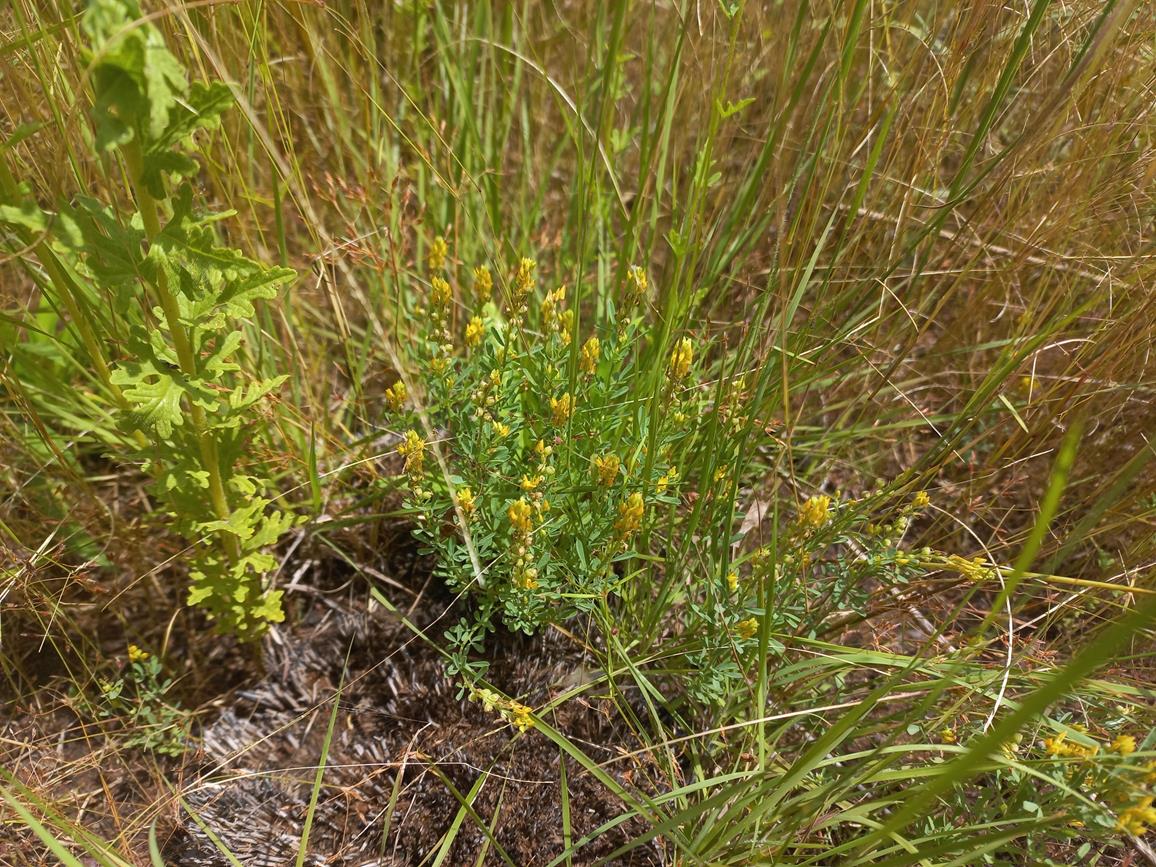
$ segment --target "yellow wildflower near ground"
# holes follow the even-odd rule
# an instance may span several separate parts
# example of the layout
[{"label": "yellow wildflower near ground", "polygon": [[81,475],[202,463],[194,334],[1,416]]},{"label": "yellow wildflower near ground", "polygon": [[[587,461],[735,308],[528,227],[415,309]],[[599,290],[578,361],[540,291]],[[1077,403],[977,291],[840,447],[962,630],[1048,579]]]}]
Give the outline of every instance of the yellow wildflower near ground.
[{"label": "yellow wildflower near ground", "polygon": [[481,342],[484,335],[484,325],[482,319],[477,316],[473,316],[470,320],[465,329],[465,343],[468,349],[476,348]]},{"label": "yellow wildflower near ground", "polygon": [[672,466],[656,481],[656,490],[659,495],[665,494],[669,486],[678,479],[678,471],[677,467]]},{"label": "yellow wildflower near ground", "polygon": [[694,355],[693,345],[689,337],[684,337],[676,345],[670,356],[669,369],[674,378],[679,380],[687,378],[690,371]]},{"label": "yellow wildflower near ground", "polygon": [[644,501],[641,493],[636,491],[630,494],[625,501],[618,506],[618,518],[614,525],[619,538],[623,540],[627,539],[640,529],[644,511]]},{"label": "yellow wildflower near ground", "polygon": [[564,426],[570,419],[573,409],[574,402],[571,394],[568,392],[563,394],[561,398],[550,398],[550,404],[554,426]]},{"label": "yellow wildflower near ground", "polygon": [[521,489],[527,492],[531,492],[537,489],[543,482],[543,475],[536,475],[532,477],[528,475],[523,475],[520,484]]},{"label": "yellow wildflower near ground", "polygon": [[737,591],[739,583],[739,576],[737,572],[731,570],[726,577],[726,581],[729,591],[733,593],[733,592]]},{"label": "yellow wildflower near ground", "polygon": [[596,336],[592,336],[582,346],[579,362],[579,366],[582,371],[587,374],[593,374],[596,370],[600,355],[600,341]]},{"label": "yellow wildflower near ground", "polygon": [[405,471],[412,475],[421,474],[424,464],[425,441],[416,430],[411,429],[406,432],[404,441],[398,446],[398,451],[405,459]]},{"label": "yellow wildflower near ground", "polygon": [[495,421],[493,424],[494,431],[498,437],[503,438],[509,435],[511,430],[509,425],[499,421]]},{"label": "yellow wildflower near ground", "polygon": [[1089,758],[1097,754],[1099,750],[1099,745],[1088,746],[1067,741],[1067,732],[1061,732],[1055,736],[1043,740],[1044,748],[1049,755],[1060,757],[1079,758]]},{"label": "yellow wildflower near ground", "polygon": [[507,511],[507,518],[517,534],[527,536],[533,531],[533,510],[529,502],[523,497],[509,505]]},{"label": "yellow wildflower near ground", "polygon": [[818,529],[829,521],[831,497],[824,495],[817,495],[809,498],[801,505],[798,518],[799,524],[806,528]]},{"label": "yellow wildflower near ground", "polygon": [[629,292],[632,301],[636,302],[646,296],[648,286],[648,279],[644,270],[638,266],[630,266],[627,273],[627,280]]},{"label": "yellow wildflower near ground", "polygon": [[149,652],[145,651],[135,644],[129,644],[127,650],[128,658],[131,663],[146,661],[151,655]]},{"label": "yellow wildflower near ground", "polygon": [[511,716],[510,723],[522,733],[533,727],[532,710],[527,706],[514,701],[510,702],[510,710]]},{"label": "yellow wildflower near ground", "polygon": [[930,505],[930,498],[926,491],[919,491],[913,496],[912,505],[916,508],[925,508]]},{"label": "yellow wildflower near ground", "polygon": [[427,258],[427,264],[430,271],[439,271],[443,269],[445,265],[448,253],[448,245],[444,237],[439,235],[435,238],[430,247]]},{"label": "yellow wildflower near ground", "polygon": [[522,301],[531,293],[534,287],[534,274],[537,266],[535,260],[528,258],[522,258],[517,266],[512,283],[512,293],[516,301]]},{"label": "yellow wildflower near ground", "polygon": [[385,397],[388,408],[392,411],[396,412],[402,409],[408,397],[407,386],[400,380],[399,380],[385,390]]},{"label": "yellow wildflower near ground", "polygon": [[479,306],[483,305],[491,300],[493,287],[493,280],[491,272],[488,266],[480,265],[473,269],[474,287],[475,298]]},{"label": "yellow wildflower near ground", "polygon": [[757,619],[753,617],[738,622],[736,625],[736,633],[740,639],[746,640],[752,638],[757,634],[759,625]]},{"label": "yellow wildflower near ground", "polygon": [[1123,756],[1130,755],[1136,751],[1136,741],[1133,735],[1120,734],[1112,742],[1109,748],[1111,751],[1116,752]]},{"label": "yellow wildflower near ground", "polygon": [[953,744],[957,743],[957,736],[955,730],[950,727],[945,727],[940,733],[942,742],[946,744]]},{"label": "yellow wildflower near ground", "polygon": [[457,490],[457,498],[458,504],[463,514],[467,517],[472,516],[476,509],[476,499],[470,487],[463,487]]},{"label": "yellow wildflower near ground", "polygon": [[1152,795],[1141,798],[1133,805],[1126,808],[1119,814],[1116,827],[1120,830],[1135,836],[1140,836],[1146,833],[1151,826],[1156,826],[1156,807],[1152,806],[1156,799]]},{"label": "yellow wildflower near ground", "polygon": [[592,466],[598,484],[609,487],[616,481],[620,467],[620,460],[616,454],[606,454],[593,457]]},{"label": "yellow wildflower near ground", "polygon": [[452,291],[450,285],[444,278],[434,276],[431,280],[431,291],[430,296],[431,304],[434,308],[441,309],[448,306],[452,298]]},{"label": "yellow wildflower near ground", "polygon": [[554,333],[558,331],[562,323],[561,308],[565,300],[567,287],[563,285],[554,291],[547,293],[541,304],[542,323],[548,333]]}]

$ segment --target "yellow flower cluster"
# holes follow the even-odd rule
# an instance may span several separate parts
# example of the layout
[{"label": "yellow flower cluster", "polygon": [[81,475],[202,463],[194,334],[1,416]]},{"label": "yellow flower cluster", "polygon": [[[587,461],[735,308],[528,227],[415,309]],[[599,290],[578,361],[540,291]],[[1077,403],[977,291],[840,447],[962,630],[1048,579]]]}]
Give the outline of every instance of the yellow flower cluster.
[{"label": "yellow flower cluster", "polygon": [[1118,753],[1122,756],[1126,756],[1130,755],[1136,751],[1136,741],[1134,736],[1125,734],[1121,734],[1116,737],[1109,746],[1110,750]]},{"label": "yellow flower cluster", "polygon": [[693,362],[694,352],[693,345],[689,337],[684,337],[676,345],[670,356],[669,369],[672,376],[677,380],[685,379],[689,374]]},{"label": "yellow flower cluster", "polygon": [[515,302],[522,302],[533,291],[535,280],[534,274],[537,266],[535,260],[528,258],[522,258],[515,271],[512,283],[512,291]]},{"label": "yellow flower cluster", "polygon": [[677,467],[672,466],[656,481],[656,490],[659,495],[665,494],[669,486],[678,480],[678,471]]},{"label": "yellow flower cluster", "polygon": [[479,701],[487,711],[496,712],[507,722],[523,733],[533,727],[532,709],[525,705],[511,699],[507,699],[490,689],[484,688],[471,687],[470,699]]},{"label": "yellow flower cluster", "polygon": [[128,644],[127,651],[129,661],[133,663],[142,662],[150,658],[151,654],[134,644]]},{"label": "yellow flower cluster", "polygon": [[758,620],[753,617],[738,622],[736,625],[736,633],[740,639],[745,640],[753,638],[757,634],[759,625]]},{"label": "yellow flower cluster", "polygon": [[818,495],[808,498],[799,508],[798,523],[805,529],[819,529],[827,523],[830,517],[830,510],[831,498],[826,495]]},{"label": "yellow flower cluster", "polygon": [[1156,826],[1156,809],[1153,805],[1156,800],[1153,796],[1146,796],[1141,798],[1134,804],[1121,811],[1117,820],[1117,829],[1135,836],[1140,836],[1146,833],[1150,827]]},{"label": "yellow flower cluster", "polygon": [[914,496],[912,502],[912,506],[917,509],[925,508],[930,505],[930,497],[926,491],[919,491]]},{"label": "yellow flower cluster", "polygon": [[738,573],[734,571],[729,571],[726,577],[726,581],[728,589],[732,594],[737,591],[739,584],[739,577]]},{"label": "yellow flower cluster", "polygon": [[619,538],[624,541],[634,534],[641,528],[641,524],[644,513],[644,502],[642,494],[637,491],[630,494],[618,507],[618,517],[614,526],[616,532]]},{"label": "yellow flower cluster", "polygon": [[509,505],[507,512],[507,517],[517,536],[527,537],[533,532],[533,510],[529,502],[523,497]]},{"label": "yellow flower cluster", "polygon": [[574,403],[572,396],[568,391],[559,398],[550,398],[550,404],[553,422],[556,427],[561,427],[567,424],[573,411]]},{"label": "yellow flower cluster", "polygon": [[592,466],[596,480],[599,485],[609,487],[615,483],[620,469],[620,460],[616,454],[606,454],[593,457]]},{"label": "yellow flower cluster", "polygon": [[479,306],[483,305],[491,300],[493,287],[493,279],[489,267],[484,265],[479,265],[473,269],[474,287],[475,297]]},{"label": "yellow flower cluster", "polygon": [[562,310],[567,291],[566,285],[562,285],[552,292],[547,293],[541,304],[541,316],[543,326],[548,333],[555,333],[559,331],[563,323]]},{"label": "yellow flower cluster", "polygon": [[591,375],[595,372],[600,356],[600,343],[599,338],[595,336],[591,336],[582,346],[580,355],[579,364],[580,369],[586,374]]},{"label": "yellow flower cluster", "polygon": [[630,266],[627,273],[627,278],[630,296],[632,301],[637,301],[645,297],[648,287],[648,280],[645,272],[640,266]]},{"label": "yellow flower cluster", "polygon": [[474,349],[481,343],[484,335],[484,325],[482,319],[477,316],[473,316],[467,324],[465,331],[465,344],[468,349]]},{"label": "yellow flower cluster", "polygon": [[458,489],[456,493],[458,504],[463,514],[468,518],[472,516],[476,510],[476,501],[475,496],[470,487],[463,487]]},{"label": "yellow flower cluster", "polygon": [[391,411],[396,412],[400,411],[403,407],[408,397],[408,391],[403,381],[399,380],[385,390],[385,397],[387,406]]},{"label": "yellow flower cluster", "polygon": [[958,739],[954,729],[950,727],[946,727],[940,731],[941,741],[946,744],[956,744]]},{"label": "yellow flower cluster", "polygon": [[534,526],[535,511],[544,511],[549,505],[544,501],[539,502],[536,509],[524,496],[507,507],[507,517],[513,530],[513,537],[511,543],[511,552],[514,556],[514,564],[513,579],[516,586],[526,590],[538,587],[537,570],[529,566],[530,560],[530,548]]},{"label": "yellow flower cluster", "polygon": [[432,307],[439,311],[447,308],[452,298],[452,290],[448,282],[440,277],[436,276],[431,279],[431,288],[430,299]]},{"label": "yellow flower cluster", "polygon": [[947,557],[944,563],[944,567],[960,574],[970,580],[977,581],[985,580],[994,576],[994,570],[985,563],[982,557],[976,556],[970,560],[960,555],[952,554]]},{"label": "yellow flower cluster", "polygon": [[424,466],[424,455],[426,443],[422,437],[416,430],[411,429],[406,432],[403,442],[398,446],[398,453],[405,458],[405,471],[412,476],[417,476],[421,474]]},{"label": "yellow flower cluster", "polygon": [[430,271],[439,271],[443,269],[445,265],[448,253],[448,246],[445,238],[439,235],[433,240],[428,253],[427,264]]},{"label": "yellow flower cluster", "polygon": [[1043,739],[1043,744],[1046,751],[1050,756],[1085,759],[1096,755],[1099,751],[1098,745],[1087,746],[1077,743],[1067,741],[1067,732],[1061,732],[1055,736]]}]

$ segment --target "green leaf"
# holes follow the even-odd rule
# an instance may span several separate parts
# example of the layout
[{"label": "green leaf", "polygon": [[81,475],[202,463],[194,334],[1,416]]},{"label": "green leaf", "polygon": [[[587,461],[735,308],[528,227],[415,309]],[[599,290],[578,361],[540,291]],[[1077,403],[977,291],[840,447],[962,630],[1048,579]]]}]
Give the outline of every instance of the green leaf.
[{"label": "green leaf", "polygon": [[97,146],[104,151],[126,143],[139,135],[144,138],[142,149],[147,151],[151,143],[161,138],[169,124],[171,114],[188,90],[184,69],[166,47],[161,33],[153,24],[143,21],[139,5],[133,0],[92,0],[81,24],[90,41],[93,85],[96,99],[93,113],[97,128]]},{"label": "green leaf", "polygon": [[0,223],[1,223],[39,233],[46,232],[50,224],[47,215],[31,201],[25,201],[18,205],[0,205]]},{"label": "green leaf", "polygon": [[174,427],[182,425],[184,420],[181,401],[184,391],[172,374],[159,370],[149,362],[130,362],[113,369],[111,377],[112,382],[121,387],[124,395],[133,406],[130,415],[133,424],[145,431],[154,431],[163,439],[171,438]]}]

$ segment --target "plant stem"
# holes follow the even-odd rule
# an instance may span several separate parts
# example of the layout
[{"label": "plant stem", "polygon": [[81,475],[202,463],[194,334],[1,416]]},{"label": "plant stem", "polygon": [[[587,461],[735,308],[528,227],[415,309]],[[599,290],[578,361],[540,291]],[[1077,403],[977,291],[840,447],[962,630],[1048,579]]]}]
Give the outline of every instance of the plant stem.
[{"label": "plant stem", "polygon": [[[188,404],[191,422],[196,435],[202,463],[208,474],[209,492],[213,510],[218,520],[227,521],[231,512],[222,476],[217,440],[207,428],[204,410],[190,399]],[[178,301],[168,285],[167,275],[163,268],[158,268],[153,286],[171,335],[181,371],[186,376],[194,379],[197,375],[197,362],[188,331],[181,321]],[[122,148],[147,238],[150,245],[160,233],[161,226],[158,203],[142,180],[143,162],[138,142],[134,140]],[[222,531],[221,535],[228,558],[235,563],[240,557],[239,540],[232,532]]]}]

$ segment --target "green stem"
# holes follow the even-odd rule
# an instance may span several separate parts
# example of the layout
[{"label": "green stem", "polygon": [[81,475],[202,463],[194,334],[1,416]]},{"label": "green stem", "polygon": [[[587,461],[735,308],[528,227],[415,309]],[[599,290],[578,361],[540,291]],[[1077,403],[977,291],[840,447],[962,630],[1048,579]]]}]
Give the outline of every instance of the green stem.
[{"label": "green stem", "polygon": [[[189,413],[198,444],[202,464],[208,474],[209,491],[212,508],[219,521],[227,521],[232,512],[222,478],[220,457],[216,439],[207,429],[204,410],[193,401],[189,401]],[[197,362],[189,334],[181,320],[177,299],[169,287],[166,272],[158,267],[153,287],[170,333],[181,371],[189,378],[197,377]],[[142,180],[143,164],[139,143],[134,140],[122,148],[148,241],[152,243],[161,231],[161,226],[158,203]],[[222,531],[221,535],[229,560],[236,562],[240,557],[239,540],[232,532]]]}]

